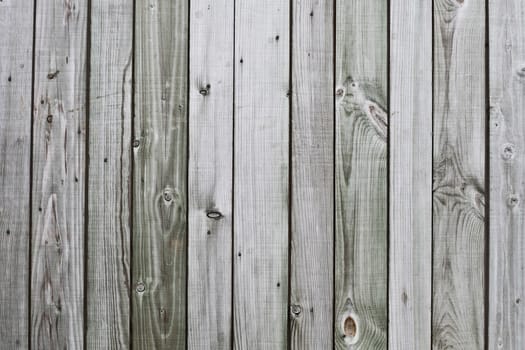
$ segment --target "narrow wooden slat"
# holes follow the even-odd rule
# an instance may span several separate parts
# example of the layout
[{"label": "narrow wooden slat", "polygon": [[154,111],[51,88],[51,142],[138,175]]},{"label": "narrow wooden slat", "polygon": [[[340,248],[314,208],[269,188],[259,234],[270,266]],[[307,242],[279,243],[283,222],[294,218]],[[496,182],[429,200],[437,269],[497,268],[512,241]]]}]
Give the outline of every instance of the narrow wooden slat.
[{"label": "narrow wooden slat", "polygon": [[28,0],[0,2],[0,86],[0,274],[2,278],[2,287],[0,291],[0,349],[28,348],[28,282],[30,225],[29,227],[31,120],[32,52],[33,28],[33,0]]},{"label": "narrow wooden slat", "polygon": [[434,85],[433,102],[434,106],[433,145],[433,249],[432,341],[433,349],[484,349],[484,259],[485,241],[484,237],[485,201],[485,56],[485,0],[436,0],[434,4]]},{"label": "narrow wooden slat", "polygon": [[334,233],[333,206],[334,200],[334,129],[333,34],[333,16],[334,2],[330,0],[317,1],[313,0],[302,1],[297,0],[293,1],[292,91],[292,173],[291,224],[290,271],[291,275],[290,298],[290,349],[333,349],[333,255]]},{"label": "narrow wooden slat", "polygon": [[134,103],[134,142],[139,144],[132,149],[134,154],[133,179],[132,295],[132,340],[134,349],[185,349],[186,339],[187,212],[187,134],[188,2],[184,0],[139,0],[135,2]]},{"label": "narrow wooden slat", "polygon": [[399,0],[391,2],[390,59],[390,142],[389,161],[390,173],[389,200],[390,229],[389,260],[389,349],[431,349],[431,337],[432,197],[432,3],[428,1]]},{"label": "narrow wooden slat", "polygon": [[84,276],[85,184],[86,125],[87,1],[39,0],[36,5],[35,56],[33,167],[33,211],[31,299],[31,344],[33,349],[81,349],[83,345]]},{"label": "narrow wooden slat", "polygon": [[522,179],[525,168],[525,121],[523,117],[525,112],[525,20],[523,16],[525,9],[525,2],[518,0],[490,0],[489,4],[490,24],[489,43],[490,61],[490,147],[490,243],[489,298],[488,349],[493,350],[505,349],[516,350],[525,348],[525,312],[523,308],[525,297],[525,240],[524,236],[525,210],[522,202],[525,195],[525,187]]},{"label": "narrow wooden slat", "polygon": [[87,280],[86,293],[87,306],[86,325],[87,330],[86,349],[129,349],[129,316],[130,214],[131,107],[132,45],[133,2],[126,0],[109,1],[103,0],[91,0],[91,42],[89,127],[88,216]]},{"label": "narrow wooden slat", "polygon": [[388,13],[386,0],[366,0],[337,1],[336,16],[336,160],[335,190],[336,194],[335,311],[335,345],[337,349],[385,349],[387,344],[387,214],[387,60],[387,33]]},{"label": "narrow wooden slat", "polygon": [[289,91],[289,30],[289,0],[271,0],[265,1],[247,0],[236,2],[235,80],[234,222],[234,349],[285,349],[287,344],[288,256],[288,205]]},{"label": "narrow wooden slat", "polygon": [[233,130],[233,76],[234,0],[205,1],[201,0],[192,0],[190,12],[190,60],[189,151],[189,205],[188,298],[188,348],[197,350],[204,349],[231,349],[232,305],[232,192]]}]

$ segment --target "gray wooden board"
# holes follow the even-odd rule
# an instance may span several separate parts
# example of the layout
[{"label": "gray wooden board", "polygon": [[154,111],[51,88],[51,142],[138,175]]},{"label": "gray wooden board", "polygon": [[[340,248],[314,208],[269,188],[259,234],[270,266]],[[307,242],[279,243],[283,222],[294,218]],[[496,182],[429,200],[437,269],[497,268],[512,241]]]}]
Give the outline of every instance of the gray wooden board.
[{"label": "gray wooden board", "polygon": [[336,195],[335,286],[335,348],[340,349],[387,349],[387,285],[388,281],[387,268],[387,117],[387,33],[388,13],[386,0],[362,1],[337,1],[336,36],[336,116],[335,189]]},{"label": "gray wooden board", "polygon": [[89,132],[88,205],[88,227],[86,306],[86,349],[128,349],[130,345],[129,333],[130,243],[131,101],[133,10],[133,3],[127,0],[119,0],[110,2],[103,0],[91,0],[91,23]]},{"label": "gray wooden board", "polygon": [[86,144],[86,126],[87,2],[81,1],[41,0],[36,3],[34,100],[33,137],[32,267],[31,286],[31,349],[79,349],[83,347],[84,273],[84,259]]},{"label": "gray wooden board", "polygon": [[439,0],[434,2],[434,85],[433,102],[434,106],[433,145],[433,250],[432,349],[484,349],[484,335],[485,229],[485,108],[485,0],[459,1]]},{"label": "gray wooden board", "polygon": [[432,199],[432,20],[432,3],[428,1],[399,0],[391,2],[390,55],[390,115],[389,126],[390,138],[389,165],[390,169],[389,182],[390,215],[389,272],[389,349],[431,349],[431,339]]},{"label": "gray wooden board", "polygon": [[231,349],[232,342],[232,193],[233,129],[233,84],[234,0],[205,1],[201,0],[192,0],[190,10],[190,75],[189,136],[189,207],[188,294],[188,348],[197,350],[204,349]]},{"label": "gray wooden board", "polygon": [[271,0],[265,1],[248,0],[236,2],[235,25],[236,30],[235,45],[235,80],[234,219],[234,349],[283,349],[287,346],[288,256],[288,245],[289,107],[289,57],[290,5],[288,0]]},{"label": "gray wooden board", "polygon": [[295,0],[293,4],[292,89],[292,111],[291,216],[290,276],[291,280],[290,292],[289,331],[291,349],[326,349],[333,348],[333,255],[334,233],[333,206],[334,200],[334,129],[333,34],[333,18],[334,2],[330,0],[318,1],[314,0],[302,1]]},{"label": "gray wooden board", "polygon": [[32,47],[33,33],[33,1],[29,0],[0,2],[0,82],[0,276],[2,276],[2,286],[0,290],[0,349],[28,348],[28,286],[30,225],[29,227],[31,124]]},{"label": "gray wooden board", "polygon": [[188,2],[184,0],[140,0],[135,2],[134,99],[134,141],[139,143],[133,150],[133,180],[132,295],[132,340],[134,349],[184,349],[186,345],[187,238],[187,134]]}]

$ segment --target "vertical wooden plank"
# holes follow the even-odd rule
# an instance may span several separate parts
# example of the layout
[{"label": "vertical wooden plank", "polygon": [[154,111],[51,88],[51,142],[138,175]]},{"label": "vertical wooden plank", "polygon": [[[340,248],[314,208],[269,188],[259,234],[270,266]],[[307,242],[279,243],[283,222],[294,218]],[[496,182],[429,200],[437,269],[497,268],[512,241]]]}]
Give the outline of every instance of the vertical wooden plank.
[{"label": "vertical wooden plank", "polygon": [[91,0],[91,43],[89,129],[88,212],[87,284],[86,289],[87,310],[86,321],[87,334],[86,339],[86,349],[129,349],[129,316],[130,212],[131,100],[133,2],[128,0],[118,0],[109,2],[104,0]]},{"label": "vertical wooden plank", "polygon": [[253,0],[236,2],[235,25],[236,31],[235,54],[236,59],[235,66],[234,199],[234,349],[284,349],[287,345],[288,257],[288,203],[289,93],[290,5],[288,0],[271,0],[264,2]]},{"label": "vertical wooden plank", "polygon": [[433,284],[432,343],[433,349],[484,349],[484,275],[485,161],[485,0],[435,0],[434,5],[434,81],[433,200]]},{"label": "vertical wooden plank", "polygon": [[293,4],[292,87],[292,167],[291,230],[290,265],[291,282],[290,291],[290,345],[292,349],[333,349],[333,255],[334,233],[333,206],[334,200],[334,109],[333,52],[334,32],[333,16],[334,4],[332,0],[309,0],[305,1],[295,0]]},{"label": "vertical wooden plank", "polygon": [[186,345],[186,296],[187,254],[187,130],[188,0],[137,0],[135,4],[134,97],[134,142],[139,144],[134,147],[132,269],[132,340],[134,349],[183,349]]},{"label": "vertical wooden plank", "polygon": [[34,112],[33,167],[33,208],[31,303],[31,347],[35,349],[59,349],[67,348],[78,349],[83,347],[84,267],[85,194],[86,114],[86,67],[87,1],[40,0],[36,5]]},{"label": "vertical wooden plank", "polygon": [[190,11],[190,60],[189,151],[189,200],[188,303],[188,349],[232,349],[232,316],[232,171],[233,149],[233,84],[234,0],[219,0],[211,2],[202,0],[192,0]]},{"label": "vertical wooden plank", "polygon": [[0,289],[0,338],[3,346],[7,349],[28,348],[28,272],[29,268],[30,168],[31,124],[32,47],[33,39],[33,0],[20,0],[0,2],[0,86],[0,165],[0,237],[0,273],[3,283]]},{"label": "vertical wooden plank", "polygon": [[489,4],[490,24],[489,42],[490,62],[490,185],[490,242],[489,299],[488,348],[492,350],[506,349],[513,350],[522,349],[525,345],[525,312],[523,308],[525,281],[523,272],[525,268],[525,240],[523,236],[524,230],[525,211],[522,201],[525,195],[523,176],[525,168],[525,157],[523,153],[525,149],[525,122],[523,118],[525,111],[525,20],[523,16],[525,9],[525,2],[518,0],[490,0]]},{"label": "vertical wooden plank", "polygon": [[390,59],[390,101],[389,202],[390,228],[389,263],[389,349],[431,349],[432,211],[432,9],[432,3],[425,0],[415,1],[401,0],[391,2]]},{"label": "vertical wooden plank", "polygon": [[375,0],[367,1],[352,0],[348,1],[337,1],[336,14],[336,206],[335,307],[335,345],[337,349],[385,349],[387,344],[387,245],[387,60],[387,33],[388,13],[386,0]]}]

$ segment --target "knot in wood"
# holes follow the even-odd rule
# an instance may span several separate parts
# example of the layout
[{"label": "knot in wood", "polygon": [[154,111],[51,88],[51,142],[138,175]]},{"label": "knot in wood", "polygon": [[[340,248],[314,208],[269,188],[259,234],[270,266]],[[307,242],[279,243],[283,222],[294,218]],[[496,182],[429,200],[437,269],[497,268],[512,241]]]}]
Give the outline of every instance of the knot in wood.
[{"label": "knot in wood", "polygon": [[293,317],[298,318],[302,313],[302,307],[300,305],[294,304],[295,305],[291,305],[291,312]]},{"label": "knot in wood", "polygon": [[52,115],[48,115],[46,119],[48,123],[52,123],[53,117]]},{"label": "knot in wood", "polygon": [[215,210],[211,210],[206,213],[206,216],[211,219],[218,220],[222,218],[223,216],[221,212]]},{"label": "knot in wood", "polygon": [[163,197],[166,202],[170,202],[173,198],[171,192],[167,190],[163,193]]},{"label": "knot in wood", "polygon": [[344,89],[342,88],[338,88],[336,91],[336,96],[340,96],[339,97],[344,95]]},{"label": "knot in wood", "polygon": [[519,195],[517,194],[510,194],[507,201],[508,205],[508,206],[512,208],[517,206],[519,203]]},{"label": "knot in wood", "polygon": [[201,95],[206,96],[209,94],[209,89],[210,91],[211,85],[209,84],[207,84],[205,88],[200,89],[199,92]]},{"label": "knot in wood", "polygon": [[138,140],[134,140],[133,143],[133,147],[135,147],[135,148],[139,147],[140,143],[140,141]]},{"label": "knot in wood", "polygon": [[510,143],[507,143],[503,145],[503,146],[501,155],[504,160],[510,160],[514,158],[515,152],[515,147],[514,145]]},{"label": "knot in wood", "polygon": [[357,326],[356,322],[354,318],[350,316],[349,316],[344,320],[343,327],[344,336],[351,339],[355,337],[357,333]]},{"label": "knot in wood", "polygon": [[145,291],[145,287],[144,283],[140,282],[139,282],[136,287],[136,292],[141,293],[143,293]]}]

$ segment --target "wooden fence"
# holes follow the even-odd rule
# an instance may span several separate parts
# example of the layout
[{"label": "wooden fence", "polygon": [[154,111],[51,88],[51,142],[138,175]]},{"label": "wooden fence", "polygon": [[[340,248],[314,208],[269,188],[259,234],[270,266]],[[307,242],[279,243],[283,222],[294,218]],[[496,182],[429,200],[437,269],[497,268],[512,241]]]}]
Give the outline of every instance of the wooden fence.
[{"label": "wooden fence", "polygon": [[520,350],[525,349],[525,192],[525,1],[517,0],[0,0],[0,349],[281,349]]}]

